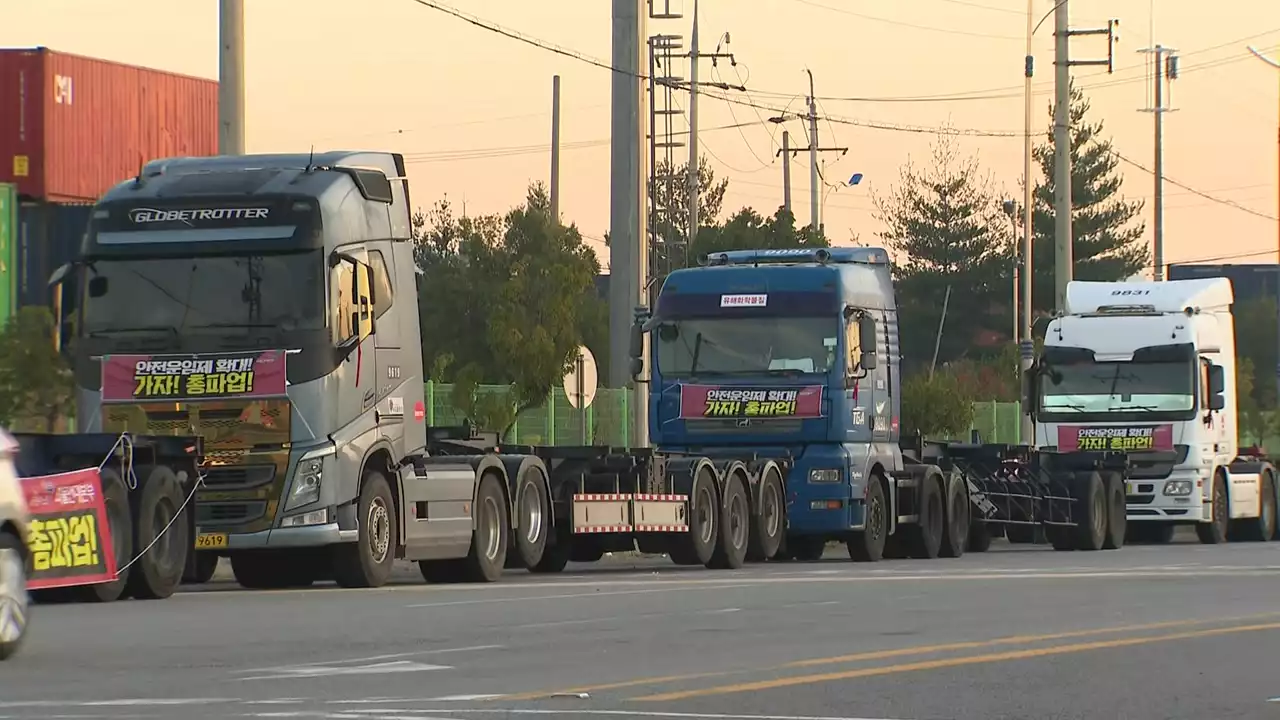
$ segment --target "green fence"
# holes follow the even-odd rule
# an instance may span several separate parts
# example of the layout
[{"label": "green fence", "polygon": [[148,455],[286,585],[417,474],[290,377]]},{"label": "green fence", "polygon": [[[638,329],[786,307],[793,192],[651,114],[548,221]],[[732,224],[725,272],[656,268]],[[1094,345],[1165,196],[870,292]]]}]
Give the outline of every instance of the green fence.
[{"label": "green fence", "polygon": [[[562,388],[554,388],[550,403],[522,412],[507,440],[518,444],[567,445],[594,444],[628,447],[632,436],[628,390],[601,388],[585,412],[574,409],[569,403]],[[1020,434],[1020,403],[981,402],[975,404],[975,416],[972,430],[978,431],[983,442],[1018,444]],[[460,424],[465,417],[453,404],[452,385],[428,382],[426,386],[427,422],[432,425],[443,426]],[[507,391],[506,386],[480,386],[481,393],[502,393]]]}]

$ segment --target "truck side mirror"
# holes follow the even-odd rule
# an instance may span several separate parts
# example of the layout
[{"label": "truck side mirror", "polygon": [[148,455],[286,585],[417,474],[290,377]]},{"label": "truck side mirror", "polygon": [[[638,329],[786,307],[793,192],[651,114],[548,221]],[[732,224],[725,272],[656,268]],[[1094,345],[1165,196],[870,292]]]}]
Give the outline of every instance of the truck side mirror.
[{"label": "truck side mirror", "polygon": [[876,320],[868,315],[863,315],[858,319],[859,329],[859,335],[863,350],[859,362],[861,368],[868,371],[876,369],[878,362],[878,334]]},{"label": "truck side mirror", "polygon": [[1221,365],[1209,365],[1208,370],[1208,410],[1221,410],[1226,408],[1226,373]]},{"label": "truck side mirror", "polygon": [[1030,415],[1038,411],[1039,379],[1039,364],[1034,364],[1024,372],[1022,378],[1022,390],[1023,410],[1025,415]]},{"label": "truck side mirror", "polygon": [[629,349],[629,357],[635,360],[643,360],[644,329],[641,321],[637,319],[630,328]]}]

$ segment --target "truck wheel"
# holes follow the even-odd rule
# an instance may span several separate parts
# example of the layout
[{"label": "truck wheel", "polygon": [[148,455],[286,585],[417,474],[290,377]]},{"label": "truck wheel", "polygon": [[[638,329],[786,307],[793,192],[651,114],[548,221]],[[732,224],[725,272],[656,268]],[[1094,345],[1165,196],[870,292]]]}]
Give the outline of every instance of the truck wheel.
[{"label": "truck wheel", "polygon": [[1073,530],[1070,534],[1074,536],[1075,546],[1078,550],[1094,551],[1101,550],[1106,539],[1108,524],[1108,497],[1101,476],[1096,472],[1077,474],[1075,485],[1077,493],[1073,518],[1075,522]]},{"label": "truck wheel", "polygon": [[991,528],[986,522],[973,522],[971,520],[966,541],[965,549],[970,552],[979,553],[987,552],[990,548],[992,541],[992,533]]},{"label": "truck wheel", "polygon": [[969,502],[964,484],[960,482],[952,482],[947,505],[946,518],[946,529],[940,551],[940,555],[945,558],[959,558],[964,554],[966,547],[966,540],[971,531],[970,524],[970,511]]},{"label": "truck wheel", "polygon": [[1107,499],[1107,526],[1103,549],[1119,549],[1123,547],[1125,538],[1127,522],[1127,506],[1125,488],[1123,479],[1118,473],[1110,472],[1103,475]]},{"label": "truck wheel", "polygon": [[519,561],[517,566],[523,568],[533,568],[540,562],[547,546],[550,521],[549,505],[546,499],[541,474],[535,470],[527,470],[521,477],[518,485],[515,505],[518,516],[518,528],[513,531],[515,554]]},{"label": "truck wheel", "polygon": [[715,569],[739,569],[745,564],[751,529],[750,505],[746,491],[740,478],[730,475],[726,483],[721,519],[721,530],[715,549],[707,567]]},{"label": "truck wheel", "polygon": [[682,536],[677,537],[671,548],[670,557],[677,565],[704,565],[710,561],[715,551],[720,529],[721,508],[715,482],[708,469],[704,468],[695,475],[690,494],[689,521],[688,532]]},{"label": "truck wheel", "polygon": [[6,532],[0,532],[0,660],[5,660],[16,653],[25,638],[30,605],[30,600],[26,588],[26,569],[22,555],[23,541],[14,535]]},{"label": "truck wheel", "polygon": [[136,599],[162,599],[170,597],[180,586],[192,540],[188,524],[178,515],[184,499],[182,486],[173,470],[166,466],[143,466],[141,492],[135,493],[133,507],[133,546],[139,554],[127,582],[127,592]]},{"label": "truck wheel", "polygon": [[878,476],[872,474],[867,490],[865,505],[866,510],[864,530],[853,534],[846,543],[850,558],[856,562],[877,562],[883,557],[888,525],[888,509],[883,484]]},{"label": "truck wheel", "polygon": [[507,550],[507,542],[511,532],[507,509],[507,502],[498,480],[493,474],[485,474],[481,479],[475,503],[475,515],[476,523],[469,554],[463,561],[464,574],[467,579],[474,582],[495,582],[501,577]]},{"label": "truck wheel", "polygon": [[204,551],[195,553],[194,567],[188,582],[191,584],[208,584],[216,573],[220,559],[219,555],[213,552]]},{"label": "truck wheel", "polygon": [[946,528],[943,495],[938,479],[934,476],[928,475],[921,479],[918,522],[903,529],[905,534],[907,556],[918,559],[936,559],[941,549]]},{"label": "truck wheel", "polygon": [[1229,503],[1225,479],[1221,473],[1214,473],[1211,507],[1212,520],[1208,522],[1200,522],[1195,525],[1196,533],[1200,542],[1204,544],[1221,544],[1226,542],[1230,523],[1230,514]]},{"label": "truck wheel", "polygon": [[398,544],[396,507],[386,477],[376,469],[366,469],[357,505],[358,537],[356,542],[339,544],[333,548],[333,564],[334,578],[339,586],[347,588],[369,588],[383,586],[390,577]]},{"label": "truck wheel", "polygon": [[[103,467],[100,473],[107,525],[107,534],[111,539],[117,574],[116,581],[66,589],[70,599],[89,602],[113,602],[123,596],[131,574],[137,571],[137,567],[126,567],[133,558],[134,551],[133,538],[133,515],[130,505],[129,493],[121,476],[113,467]],[[41,593],[35,595],[40,598]]]},{"label": "truck wheel", "polygon": [[1277,524],[1276,515],[1276,500],[1274,488],[1274,480],[1269,472],[1263,472],[1260,478],[1260,505],[1258,518],[1250,524],[1253,526],[1248,528],[1249,539],[1258,542],[1266,542],[1271,540],[1275,533]]},{"label": "truck wheel", "polygon": [[530,572],[538,574],[552,574],[562,572],[568,564],[570,556],[570,548],[569,541],[557,538],[556,542],[547,546],[544,551],[539,563],[529,568]]},{"label": "truck wheel", "polygon": [[761,480],[758,512],[754,514],[747,555],[747,560],[755,562],[773,559],[778,553],[782,543],[784,532],[784,518],[783,487],[781,479],[775,471],[770,470]]}]

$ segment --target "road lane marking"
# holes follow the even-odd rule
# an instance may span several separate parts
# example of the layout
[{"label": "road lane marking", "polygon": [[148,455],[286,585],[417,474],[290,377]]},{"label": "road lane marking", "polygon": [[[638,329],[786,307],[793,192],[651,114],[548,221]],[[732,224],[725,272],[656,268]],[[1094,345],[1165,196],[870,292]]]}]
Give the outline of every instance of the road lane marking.
[{"label": "road lane marking", "polygon": [[674,692],[630,698],[635,701],[650,702],[683,700],[689,698],[742,693],[894,674],[1045,657],[1082,652],[1128,647],[1249,632],[1260,632],[1280,630],[1280,622],[1217,628],[1162,635],[1096,641],[1092,642],[923,661],[818,674],[786,677],[760,681]]},{"label": "road lane marking", "polygon": [[553,690],[502,695],[502,699],[512,701],[543,699],[553,694],[591,692],[652,685],[660,685],[695,680],[763,672],[782,669],[844,663],[997,646],[1009,644],[1022,644],[1119,633],[1148,631],[1177,627],[1194,627],[1204,625],[1257,621],[1280,616],[1280,611],[1229,617],[1218,617],[1200,620],[1181,620],[1094,628],[1039,635],[1021,635],[982,640],[930,645],[920,645],[872,651],[857,654],[806,659],[768,667],[637,678],[621,681]]},{"label": "road lane marking", "polygon": [[903,718],[787,715],[761,714],[704,713],[655,710],[649,711],[636,711],[605,709],[554,709],[536,708],[447,709],[435,708],[430,710],[407,711],[402,709],[392,710],[382,710],[378,712],[430,712],[462,715],[471,714],[549,715],[553,716],[568,715],[578,715],[612,717],[659,718],[675,718],[687,720],[907,720]]},{"label": "road lane marking", "polygon": [[427,655],[436,655],[499,649],[504,649],[503,645],[479,645],[470,646],[376,655],[357,658],[348,658],[306,663],[296,663],[236,671],[240,674],[259,673],[279,670],[284,667],[294,668],[327,666],[341,664],[371,663]]},{"label": "road lane marking", "polygon": [[603,592],[559,594],[493,598],[477,598],[479,599],[405,605],[406,608],[433,608],[453,606],[460,606],[565,599],[592,598],[610,596],[635,595],[674,592],[684,590],[714,590],[749,587],[747,584],[718,584],[710,587],[679,587]]}]

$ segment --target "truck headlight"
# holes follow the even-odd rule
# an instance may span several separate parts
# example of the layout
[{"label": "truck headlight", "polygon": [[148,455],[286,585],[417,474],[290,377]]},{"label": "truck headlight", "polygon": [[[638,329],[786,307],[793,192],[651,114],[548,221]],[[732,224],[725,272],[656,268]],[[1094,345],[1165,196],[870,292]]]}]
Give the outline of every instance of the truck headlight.
[{"label": "truck headlight", "polygon": [[286,511],[316,502],[319,498],[322,482],[323,463],[324,457],[304,457],[298,463],[295,469],[291,489],[285,505]]},{"label": "truck headlight", "polygon": [[842,479],[842,473],[840,469],[830,468],[826,468],[820,469],[816,468],[809,471],[808,480],[811,483],[839,483]]},{"label": "truck headlight", "polygon": [[1175,480],[1166,483],[1163,492],[1164,496],[1187,496],[1191,494],[1193,489],[1193,485],[1190,481],[1182,480]]}]

